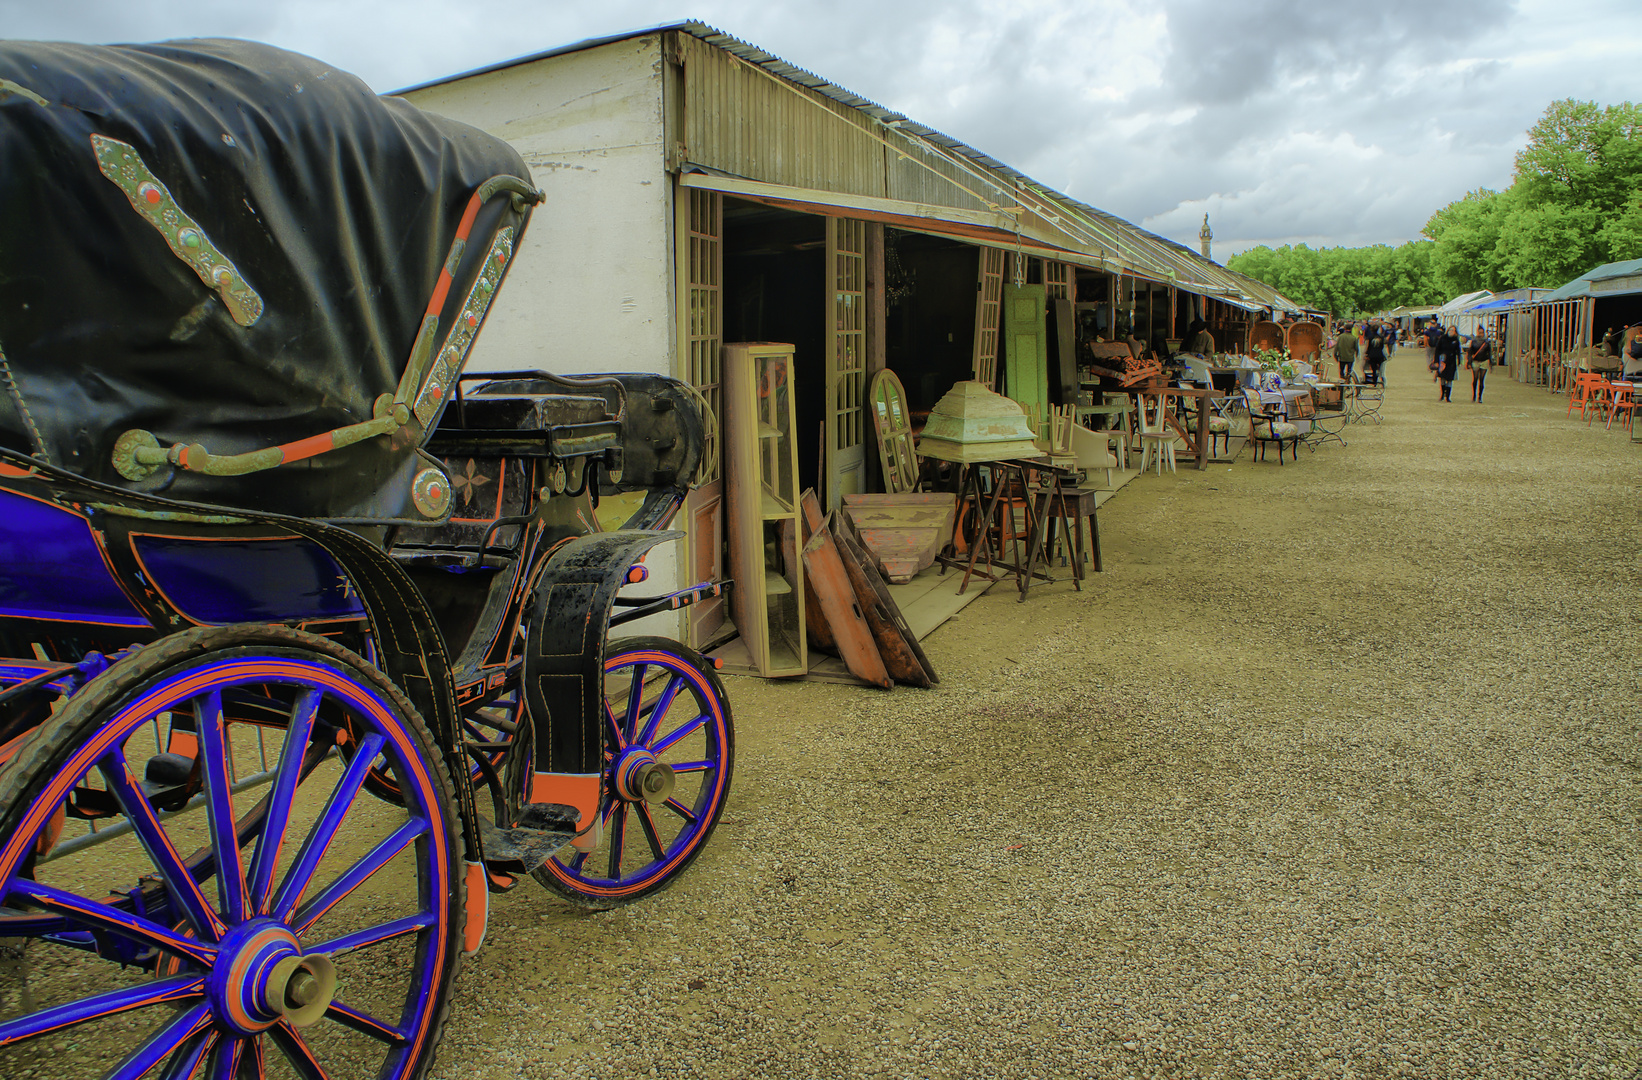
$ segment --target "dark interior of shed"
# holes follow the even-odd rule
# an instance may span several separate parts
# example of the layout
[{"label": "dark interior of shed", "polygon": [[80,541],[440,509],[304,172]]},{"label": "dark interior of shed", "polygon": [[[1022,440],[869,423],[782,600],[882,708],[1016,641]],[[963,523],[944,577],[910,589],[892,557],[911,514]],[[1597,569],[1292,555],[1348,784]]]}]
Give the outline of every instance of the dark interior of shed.
[{"label": "dark interior of shed", "polygon": [[1642,294],[1633,293],[1606,297],[1597,297],[1594,306],[1592,325],[1592,343],[1600,342],[1610,330],[1620,332],[1642,320]]},{"label": "dark interior of shed", "polygon": [[941,237],[890,229],[885,229],[886,364],[904,384],[909,409],[918,422],[955,383],[972,377],[979,250],[973,245]]},{"label": "dark interior of shed", "polygon": [[825,396],[820,392],[825,380],[826,339],[825,218],[728,198],[724,199],[723,296],[723,341],[727,343],[758,341],[791,343],[795,346],[793,375],[800,488],[818,486]]}]

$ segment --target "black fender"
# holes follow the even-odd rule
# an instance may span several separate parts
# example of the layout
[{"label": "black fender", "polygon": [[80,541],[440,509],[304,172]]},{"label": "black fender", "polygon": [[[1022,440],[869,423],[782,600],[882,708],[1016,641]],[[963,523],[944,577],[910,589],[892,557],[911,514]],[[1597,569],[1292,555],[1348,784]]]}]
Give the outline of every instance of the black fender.
[{"label": "black fender", "polygon": [[603,680],[606,638],[616,594],[629,580],[629,571],[649,549],[686,535],[677,531],[620,530],[577,537],[560,544],[547,558],[529,599],[522,690],[533,733],[533,772],[517,824],[531,828],[555,828],[584,835],[596,822],[604,767],[605,731]]}]

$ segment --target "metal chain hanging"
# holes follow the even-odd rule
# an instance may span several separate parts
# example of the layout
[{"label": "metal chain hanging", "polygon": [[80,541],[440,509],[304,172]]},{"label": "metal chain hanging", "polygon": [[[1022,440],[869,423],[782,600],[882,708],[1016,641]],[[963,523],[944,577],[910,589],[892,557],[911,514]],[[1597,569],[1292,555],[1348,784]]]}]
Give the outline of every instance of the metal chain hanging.
[{"label": "metal chain hanging", "polygon": [[1022,243],[1021,224],[1021,215],[1017,212],[1014,217],[1017,248],[1013,260],[1013,270],[1014,286],[1018,289],[1024,286],[1026,274]]}]

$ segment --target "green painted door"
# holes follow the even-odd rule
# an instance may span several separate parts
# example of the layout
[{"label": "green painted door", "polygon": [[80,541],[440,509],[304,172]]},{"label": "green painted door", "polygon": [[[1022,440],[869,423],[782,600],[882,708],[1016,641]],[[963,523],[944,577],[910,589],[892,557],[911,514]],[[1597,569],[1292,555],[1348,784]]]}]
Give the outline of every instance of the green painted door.
[{"label": "green painted door", "polygon": [[1006,285],[1003,289],[1003,330],[1006,346],[1006,383],[1003,392],[1027,409],[1028,415],[1042,421],[1050,402],[1049,390],[1046,291],[1043,285]]}]

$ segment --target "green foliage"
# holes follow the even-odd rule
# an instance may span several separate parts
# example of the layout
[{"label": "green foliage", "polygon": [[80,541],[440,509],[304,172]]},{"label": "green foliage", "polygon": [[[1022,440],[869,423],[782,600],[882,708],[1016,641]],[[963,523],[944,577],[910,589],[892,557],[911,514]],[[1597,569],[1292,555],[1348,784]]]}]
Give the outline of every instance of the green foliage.
[{"label": "green foliage", "polygon": [[1273,249],[1262,245],[1230,258],[1227,267],[1267,283],[1294,301],[1311,308],[1329,311],[1340,316],[1357,316],[1386,310],[1403,305],[1415,306],[1442,302],[1433,274],[1434,244],[1421,240],[1393,248],[1386,245],[1313,249],[1304,244]]},{"label": "green foliage", "polygon": [[1555,287],[1598,264],[1642,256],[1642,109],[1628,102],[1610,107],[1567,99],[1552,103],[1530,131],[1528,144],[1517,156],[1513,185],[1503,193],[1477,189],[1433,214],[1423,232],[1434,241],[1431,271],[1446,296],[1484,288],[1496,290],[1533,286]]}]

